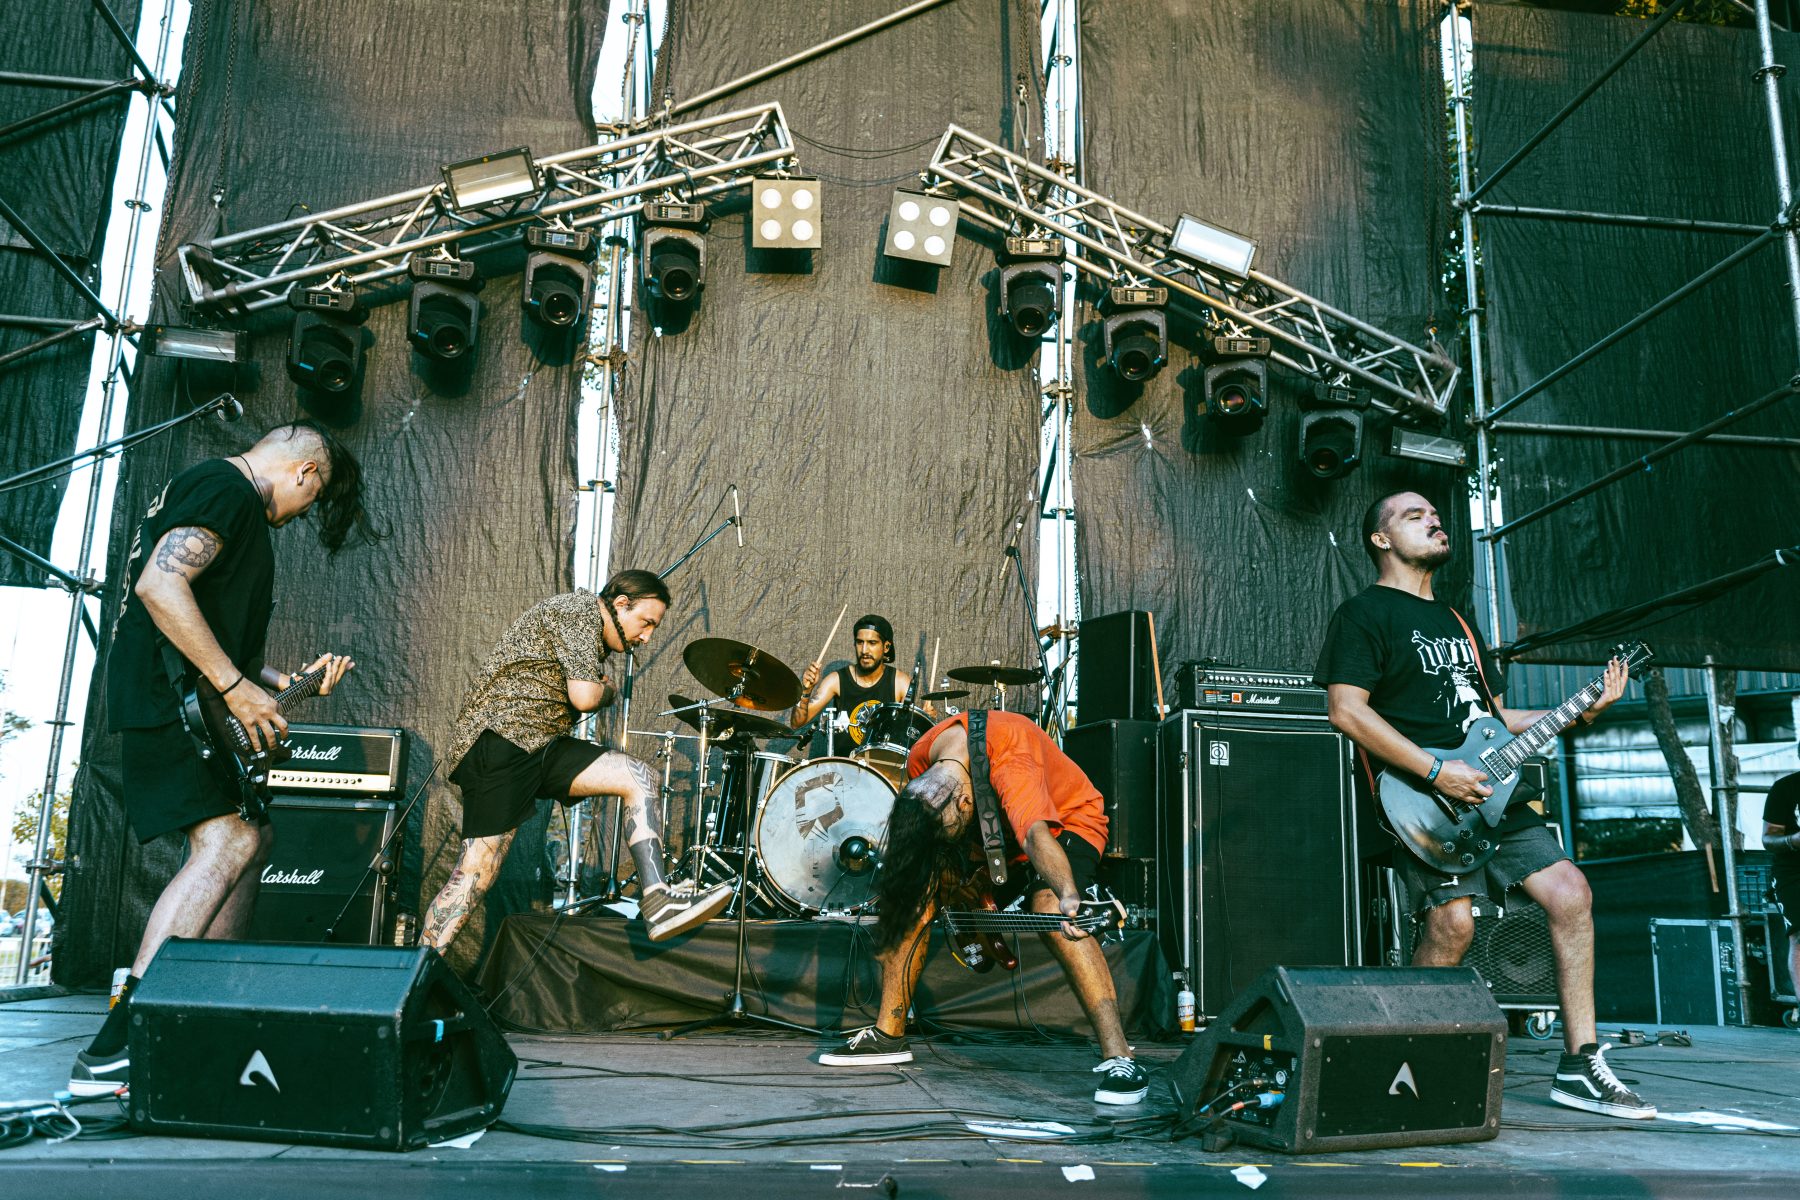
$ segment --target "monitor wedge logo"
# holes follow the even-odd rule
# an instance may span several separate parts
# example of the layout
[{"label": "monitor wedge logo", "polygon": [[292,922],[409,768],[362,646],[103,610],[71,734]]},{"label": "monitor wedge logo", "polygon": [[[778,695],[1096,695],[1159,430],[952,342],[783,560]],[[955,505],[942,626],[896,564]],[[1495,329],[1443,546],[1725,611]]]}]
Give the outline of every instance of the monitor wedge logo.
[{"label": "monitor wedge logo", "polygon": [[1400,1096],[1402,1086],[1411,1091],[1415,1099],[1421,1098],[1409,1063],[1403,1062],[1387,1091],[1389,1095]]},{"label": "monitor wedge logo", "polygon": [[280,1088],[271,1067],[262,1051],[257,1050],[252,1053],[238,1080],[241,1086],[255,1087],[259,1077],[264,1080],[279,1094]]}]

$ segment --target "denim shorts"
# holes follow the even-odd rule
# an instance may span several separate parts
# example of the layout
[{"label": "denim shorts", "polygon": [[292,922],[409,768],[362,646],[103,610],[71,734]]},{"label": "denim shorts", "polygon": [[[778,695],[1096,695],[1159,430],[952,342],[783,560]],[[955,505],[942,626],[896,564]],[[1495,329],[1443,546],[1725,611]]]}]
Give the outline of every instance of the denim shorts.
[{"label": "denim shorts", "polygon": [[1494,857],[1482,868],[1460,876],[1446,875],[1425,865],[1402,847],[1395,846],[1393,864],[1412,901],[1412,915],[1458,898],[1484,895],[1496,903],[1503,903],[1506,892],[1537,872],[1569,857],[1548,825],[1532,824],[1499,834],[1500,844]]}]

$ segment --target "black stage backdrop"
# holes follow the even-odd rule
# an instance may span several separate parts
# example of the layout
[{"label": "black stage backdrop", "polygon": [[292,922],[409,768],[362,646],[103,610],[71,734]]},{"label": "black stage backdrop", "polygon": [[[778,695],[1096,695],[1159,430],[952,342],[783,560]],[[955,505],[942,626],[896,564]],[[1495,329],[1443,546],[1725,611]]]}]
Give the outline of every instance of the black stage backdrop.
[{"label": "black stage backdrop", "polygon": [[[298,719],[410,729],[409,790],[430,778],[467,685],[493,640],[529,604],[571,586],[575,367],[545,365],[522,343],[517,270],[488,282],[478,355],[466,390],[441,395],[426,384],[404,339],[406,296],[375,308],[360,411],[332,414],[364,467],[371,509],[392,537],[327,559],[303,524],[276,535],[279,564],[270,661],[294,665],[327,648],[353,654],[358,667],[333,696],[304,706]],[[523,144],[541,155],[590,143],[589,99],[605,21],[605,0],[477,0],[376,8],[343,0],[293,0],[279,7],[219,1],[196,9],[188,44],[169,220],[162,240],[158,319],[181,319],[181,285],[169,267],[176,244],[283,220],[302,203],[316,210],[432,182],[441,164]],[[59,981],[90,983],[131,958],[152,901],[181,858],[178,836],[139,849],[120,808],[118,751],[96,686],[71,820],[72,870],[56,958]],[[253,322],[261,381],[242,424],[191,423],[129,455],[114,524],[105,623],[115,615],[130,530],[165,479],[195,461],[240,450],[263,428],[303,414],[283,368],[287,321],[278,313]],[[439,775],[409,825],[398,901],[416,912],[420,887],[441,884],[458,849],[459,797]],[[488,906],[493,922],[551,888],[541,862],[545,816],[525,825]],[[190,398],[182,379],[155,363],[139,388],[131,423],[140,428],[187,408]],[[477,913],[454,955],[464,965],[482,947],[484,916]]]},{"label": "black stage backdrop", "polygon": [[[1486,197],[1496,203],[1766,224],[1778,209],[1754,32],[1672,23]],[[1800,541],[1800,454],[1700,444],[1510,536],[1510,562],[1522,632],[1545,631],[1707,580]],[[1521,422],[1688,431],[1781,385],[1796,372],[1796,346],[1779,245],[1771,246],[1505,416]],[[1600,225],[1490,218],[1482,223],[1497,399],[1507,399],[1744,244],[1743,237],[1624,229]],[[1640,21],[1484,5],[1475,9],[1476,126],[1483,167],[1496,168],[1643,29]],[[1800,571],[1778,571],[1708,606],[1644,629],[1664,663],[1694,665],[1712,653],[1721,665],[1778,670],[1800,669]],[[1655,449],[1656,442],[1503,434],[1500,444],[1507,516],[1522,515]],[[1788,399],[1728,430],[1732,434],[1800,435],[1800,400]],[[1542,657],[1555,661],[1599,661],[1605,642],[1549,646]],[[1777,59],[1791,63],[1800,52],[1800,37],[1777,33]],[[1792,154],[1796,90],[1791,78],[1784,83]]]},{"label": "black stage backdrop", "polygon": [[[1082,6],[1086,185],[1168,225],[1186,211],[1256,238],[1258,269],[1420,345],[1435,301],[1429,231],[1441,218],[1429,159],[1438,139],[1434,5],[1361,0],[1226,0],[1197,21],[1180,0],[1090,0]],[[1360,513],[1377,494],[1414,487],[1437,502],[1459,553],[1438,583],[1440,595],[1464,605],[1470,579],[1465,485],[1459,472],[1385,459],[1374,447],[1385,433],[1365,429],[1363,466],[1339,481],[1316,481],[1296,461],[1303,382],[1277,367],[1270,372],[1270,413],[1261,431],[1241,438],[1221,437],[1196,411],[1202,367],[1193,326],[1172,320],[1170,361],[1133,402],[1100,362],[1097,321],[1087,326],[1074,447],[1083,612],[1090,615],[1135,608],[1155,613],[1165,683],[1180,660],[1207,657],[1242,665],[1311,671],[1332,609],[1373,579],[1357,538]]]},{"label": "black stage backdrop", "polygon": [[[879,253],[893,188],[911,183],[951,121],[1015,146],[1039,135],[1035,5],[1014,0],[966,0],[925,14],[719,102],[709,112],[778,99],[795,133],[802,173],[822,176],[823,248],[798,265],[751,252],[740,207],[712,224],[702,305],[684,330],[651,337],[641,320],[620,400],[621,460],[614,566],[664,570],[717,519],[727,482],[743,489],[746,548],[726,532],[669,579],[676,597],[668,620],[639,664],[632,725],[666,728],[655,715],[671,691],[705,695],[682,665],[682,650],[695,639],[717,635],[754,644],[800,671],[818,651],[842,605],[850,608],[826,661],[842,663],[857,616],[880,611],[894,623],[901,668],[942,639],[941,669],[992,660],[1036,664],[1012,563],[1002,555],[1015,520],[1033,501],[1038,416],[1032,372],[990,354],[986,277],[995,270],[991,250],[964,237],[942,278],[892,272]],[[893,10],[888,0],[774,0],[743,21],[733,5],[681,4],[666,42],[658,94],[680,101]],[[1023,80],[1030,100],[1017,110],[1012,91]],[[1028,537],[1024,566],[1036,581]]]},{"label": "black stage backdrop", "polygon": [[[0,141],[0,193],[33,231],[94,285],[128,94],[120,93]],[[72,453],[95,339],[90,333],[0,367],[0,479]],[[0,27],[8,31],[0,50],[0,70],[111,81],[130,77],[127,52],[91,5],[43,5],[33,0],[0,0]],[[97,315],[21,234],[0,217],[0,314],[81,320]],[[0,534],[47,556],[65,481],[60,479],[0,494]],[[81,97],[79,90],[0,83],[0,128]],[[44,573],[0,552],[0,584],[44,585]],[[50,331],[0,325],[0,355],[23,347]],[[135,0],[111,6],[126,30],[136,31],[139,9]]]}]

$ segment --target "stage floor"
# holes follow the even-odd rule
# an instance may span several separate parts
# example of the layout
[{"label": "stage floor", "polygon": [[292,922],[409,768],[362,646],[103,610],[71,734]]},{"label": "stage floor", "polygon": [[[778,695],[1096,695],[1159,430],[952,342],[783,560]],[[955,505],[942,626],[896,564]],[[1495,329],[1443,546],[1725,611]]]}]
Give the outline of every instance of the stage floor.
[{"label": "stage floor", "polygon": [[[9,1195],[333,1196],[493,1194],[642,1195],[645,1188],[732,1189],[739,1200],[871,1186],[882,1196],[977,1195],[1087,1183],[1140,1195],[1243,1194],[1251,1166],[1272,1185],[1260,1195],[1791,1196],[1800,1167],[1800,1035],[1784,1030],[1698,1027],[1691,1047],[1650,1046],[1612,1052],[1617,1072],[1670,1114],[1705,1112],[1791,1127],[1784,1131],[1723,1131],[1683,1118],[1622,1125],[1557,1107],[1546,1098],[1555,1044],[1517,1039],[1509,1047],[1503,1129],[1495,1142],[1288,1158],[1239,1148],[1209,1155],[1196,1142],[1134,1137],[1135,1127],[1172,1109],[1166,1082],[1154,1072],[1151,1096],[1139,1109],[1108,1109],[1091,1103],[1093,1052],[1081,1044],[915,1042],[915,1062],[896,1068],[832,1069],[815,1064],[819,1041],[789,1034],[715,1033],[662,1042],[654,1033],[509,1038],[522,1063],[503,1118],[538,1134],[492,1129],[467,1149],[434,1148],[403,1155],[239,1141],[144,1137],[31,1144],[0,1151]],[[98,1025],[103,997],[55,995],[0,1004],[0,1099],[45,1096],[64,1084],[71,1057]],[[966,1121],[1061,1121],[1094,1140],[1083,1144],[999,1139],[969,1130]],[[1181,1044],[1141,1046],[1144,1059],[1162,1065],[1180,1054]],[[543,1135],[552,1127],[587,1131],[575,1142]],[[108,1105],[83,1105],[77,1113],[106,1113]]]}]

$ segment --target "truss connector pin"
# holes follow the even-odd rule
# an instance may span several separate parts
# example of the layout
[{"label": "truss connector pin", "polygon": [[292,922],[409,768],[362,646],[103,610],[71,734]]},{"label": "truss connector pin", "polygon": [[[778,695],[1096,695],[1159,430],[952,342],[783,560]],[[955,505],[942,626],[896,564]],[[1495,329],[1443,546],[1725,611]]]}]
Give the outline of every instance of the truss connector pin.
[{"label": "truss connector pin", "polygon": [[62,860],[52,859],[37,859],[33,858],[22,864],[28,872],[36,872],[48,875],[59,875],[64,873],[67,864]]},{"label": "truss connector pin", "polygon": [[1779,79],[1785,76],[1786,68],[1784,64],[1772,63],[1758,68],[1753,74],[1753,79],[1760,81],[1769,76]]}]

